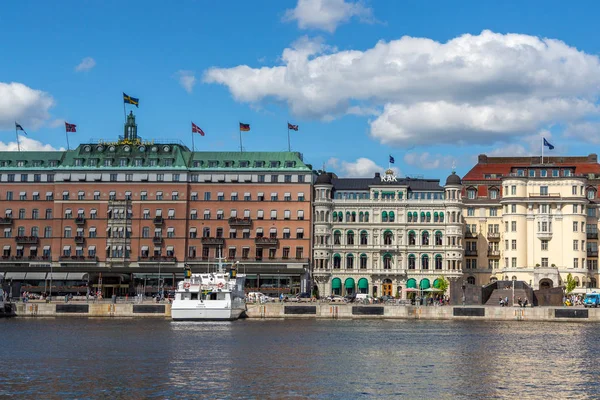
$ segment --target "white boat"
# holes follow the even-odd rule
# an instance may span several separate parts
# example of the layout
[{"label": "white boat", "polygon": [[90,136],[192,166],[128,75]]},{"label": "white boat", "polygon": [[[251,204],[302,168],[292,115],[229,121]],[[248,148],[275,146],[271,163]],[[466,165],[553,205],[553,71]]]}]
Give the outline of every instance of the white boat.
[{"label": "white boat", "polygon": [[239,318],[246,308],[244,291],[245,275],[237,274],[237,269],[233,264],[226,273],[223,269],[222,259],[219,258],[218,270],[215,272],[192,274],[187,270],[185,279],[178,284],[171,310],[172,319],[176,321],[187,320],[234,320]]}]

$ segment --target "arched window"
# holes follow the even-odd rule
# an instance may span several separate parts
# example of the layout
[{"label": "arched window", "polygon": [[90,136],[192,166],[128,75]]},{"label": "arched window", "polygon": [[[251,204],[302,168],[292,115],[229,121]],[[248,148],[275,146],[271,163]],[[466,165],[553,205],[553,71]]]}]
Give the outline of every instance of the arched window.
[{"label": "arched window", "polygon": [[439,220],[439,216],[438,212],[434,212],[434,223],[437,223]]},{"label": "arched window", "polygon": [[423,223],[425,222],[426,216],[425,212],[421,212],[421,217],[420,222]]},{"label": "arched window", "polygon": [[367,231],[364,230],[360,232],[360,244],[363,245],[367,245],[368,240],[368,236]]},{"label": "arched window", "polygon": [[439,216],[439,222],[442,223],[444,222],[444,214],[442,211]]},{"label": "arched window", "polygon": [[340,295],[341,293],[341,289],[342,285],[341,280],[340,278],[334,278],[332,281],[332,293],[335,295]]},{"label": "arched window", "polygon": [[364,214],[365,213],[361,212],[359,214],[359,222],[363,222],[364,218]]},{"label": "arched window", "polygon": [[421,268],[424,270],[428,270],[429,268],[429,259],[428,255],[423,255],[422,258],[422,263]]},{"label": "arched window", "polygon": [[443,261],[442,256],[439,254],[438,253],[435,257],[435,268],[436,270],[440,270],[442,269]]},{"label": "arched window", "polygon": [[408,212],[407,215],[407,222],[411,223],[412,221],[412,212]]},{"label": "arched window", "polygon": [[330,222],[330,217],[329,219],[330,215],[328,210],[326,213],[325,220],[326,222]]},{"label": "arched window", "polygon": [[352,212],[352,222],[356,222],[356,212]]},{"label": "arched window", "polygon": [[341,232],[338,230],[337,229],[334,233],[334,245],[340,245],[341,243]]},{"label": "arched window", "polygon": [[474,285],[475,283],[475,278],[471,276],[467,278],[467,283],[470,284]]},{"label": "arched window", "polygon": [[324,211],[320,211],[320,216],[319,221],[325,221],[325,213]]},{"label": "arched window", "polygon": [[392,256],[388,253],[386,253],[383,258],[383,268],[387,270],[391,269],[392,265]]},{"label": "arched window", "polygon": [[443,245],[442,232],[440,231],[436,231],[435,234],[435,244],[436,246],[440,246]]},{"label": "arched window", "polygon": [[348,254],[346,257],[346,268],[349,269],[353,269],[354,265],[354,259],[353,254]]},{"label": "arched window", "polygon": [[431,222],[431,214],[432,213],[428,212],[426,214],[426,220],[428,223]]},{"label": "arched window", "polygon": [[354,245],[354,233],[353,231],[349,231],[346,233],[347,239],[347,245]]},{"label": "arched window", "polygon": [[360,269],[366,269],[367,267],[367,255],[363,253],[363,254],[360,255]]},{"label": "arched window", "polygon": [[408,244],[411,245],[415,245],[416,243],[416,236],[415,232],[411,230],[408,234]]},{"label": "arched window", "polygon": [[365,222],[369,222],[369,212],[365,212]]},{"label": "arched window", "polygon": [[387,230],[384,233],[384,244],[387,245],[392,245],[392,243],[393,235],[391,231]]},{"label": "arched window", "polygon": [[423,231],[422,234],[422,245],[429,245],[429,232],[425,231]]},{"label": "arched window", "polygon": [[333,222],[337,222],[338,218],[338,214],[335,210],[333,213]]},{"label": "arched window", "polygon": [[386,211],[383,211],[381,215],[381,221],[384,222],[388,222],[388,215]]},{"label": "arched window", "polygon": [[348,210],[348,212],[346,212],[346,222],[351,222],[351,214]]},{"label": "arched window", "polygon": [[392,211],[390,211],[388,215],[389,215],[389,222],[394,222],[395,220],[395,213]]},{"label": "arched window", "polygon": [[414,254],[410,254],[408,258],[408,269],[413,270],[415,269],[416,265],[416,258]]},{"label": "arched window", "polygon": [[333,268],[336,269],[340,269],[341,267],[341,256],[338,254],[334,254],[333,259]]}]

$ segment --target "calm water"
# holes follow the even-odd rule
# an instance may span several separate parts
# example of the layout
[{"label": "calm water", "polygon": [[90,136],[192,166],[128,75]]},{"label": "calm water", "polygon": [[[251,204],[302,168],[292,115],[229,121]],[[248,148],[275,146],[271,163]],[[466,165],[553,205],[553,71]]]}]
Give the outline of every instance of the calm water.
[{"label": "calm water", "polygon": [[600,366],[594,359],[600,355],[599,326],[592,324],[492,322],[412,321],[238,321],[230,323],[176,323],[160,320],[63,319],[22,319],[0,320],[0,398],[185,398],[338,399],[361,398],[600,398],[598,377]]}]

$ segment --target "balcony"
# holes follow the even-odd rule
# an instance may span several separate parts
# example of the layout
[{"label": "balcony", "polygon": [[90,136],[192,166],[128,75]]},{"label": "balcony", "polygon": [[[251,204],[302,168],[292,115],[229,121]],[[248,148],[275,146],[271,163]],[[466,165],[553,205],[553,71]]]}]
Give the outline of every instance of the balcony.
[{"label": "balcony", "polygon": [[12,225],[13,221],[13,218],[9,216],[5,216],[7,217],[0,218],[0,225]]},{"label": "balcony", "polygon": [[541,231],[536,233],[537,238],[541,240],[549,240],[552,238],[553,234],[553,232],[549,231]]},{"label": "balcony", "polygon": [[498,250],[494,250],[488,249],[488,253],[487,251],[488,257],[492,257],[496,258],[500,257],[500,251]]},{"label": "balcony", "polygon": [[477,238],[477,232],[466,231],[465,234],[465,238]]},{"label": "balcony", "polygon": [[529,193],[528,196],[530,198],[559,198],[561,197],[560,193]]},{"label": "balcony", "polygon": [[488,240],[493,241],[499,241],[500,239],[500,233],[498,232],[488,232],[487,235]]},{"label": "balcony", "polygon": [[204,245],[224,245],[225,239],[220,237],[219,238],[215,237],[202,237],[201,239],[201,243]]},{"label": "balcony", "polygon": [[469,249],[465,250],[465,256],[477,256],[477,250],[475,249]]},{"label": "balcony", "polygon": [[36,244],[39,242],[39,238],[36,236],[17,236],[15,239],[17,244]]},{"label": "balcony", "polygon": [[252,220],[249,218],[242,218],[230,217],[228,221],[230,226],[248,227],[252,225]]},{"label": "balcony", "polygon": [[142,257],[138,258],[138,261],[141,262],[163,263],[176,263],[177,261],[176,257],[172,256],[151,256],[147,257]]},{"label": "balcony", "polygon": [[82,236],[75,236],[75,243],[78,244],[84,244],[85,242],[85,238]]},{"label": "balcony", "polygon": [[164,221],[163,217],[161,216],[156,216],[158,217],[154,217],[153,222],[156,225],[163,225]]},{"label": "balcony", "polygon": [[64,256],[64,255],[59,257],[59,261],[65,263],[70,263],[68,262],[77,263],[93,263],[97,262],[97,257],[95,256],[76,256],[78,255],[70,256]]},{"label": "balcony", "polygon": [[86,221],[87,220],[83,217],[79,217],[75,218],[75,224],[78,225],[84,225]]},{"label": "balcony", "polygon": [[587,235],[587,239],[598,239],[598,233],[597,231],[595,232],[587,232],[586,237]]},{"label": "balcony", "polygon": [[595,250],[591,249],[587,249],[587,257],[592,257],[597,258],[598,256],[598,251],[596,248]]},{"label": "balcony", "polygon": [[255,245],[260,246],[277,246],[279,243],[279,239],[275,238],[265,237],[258,237],[256,238],[255,239]]},{"label": "balcony", "polygon": [[0,258],[0,262],[7,262],[16,263],[32,261],[44,261],[51,262],[51,260],[49,256],[3,256]]},{"label": "balcony", "polygon": [[158,245],[158,246],[162,245],[163,240],[162,237],[158,236],[154,236],[153,239],[153,243],[154,245]]}]

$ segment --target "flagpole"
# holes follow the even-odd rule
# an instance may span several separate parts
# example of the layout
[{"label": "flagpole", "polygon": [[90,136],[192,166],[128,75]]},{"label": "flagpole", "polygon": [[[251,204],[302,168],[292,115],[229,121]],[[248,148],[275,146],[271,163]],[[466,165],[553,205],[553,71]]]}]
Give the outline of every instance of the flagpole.
[{"label": "flagpole", "polygon": [[242,141],[241,126],[242,125],[239,125],[239,129],[240,145],[240,152],[243,152]]},{"label": "flagpole", "polygon": [[542,136],[541,141],[541,164],[543,164],[544,158],[544,139]]},{"label": "flagpole", "polygon": [[123,98],[124,117],[124,121],[126,124],[127,120],[126,109],[125,105],[125,101]]},{"label": "flagpole", "polygon": [[19,140],[17,127],[17,123],[15,121],[15,131],[17,143],[19,153],[20,151],[20,145]]},{"label": "flagpole", "polygon": [[66,137],[67,145],[67,150],[70,150],[68,135],[67,129],[65,133]]},{"label": "flagpole", "polygon": [[290,134],[289,123],[288,121],[288,127],[287,131],[288,139],[288,152],[291,152],[290,138]]},{"label": "flagpole", "polygon": [[[195,150],[194,139],[194,132],[192,128],[192,152],[196,151]],[[193,125],[193,122],[192,123]]]}]

